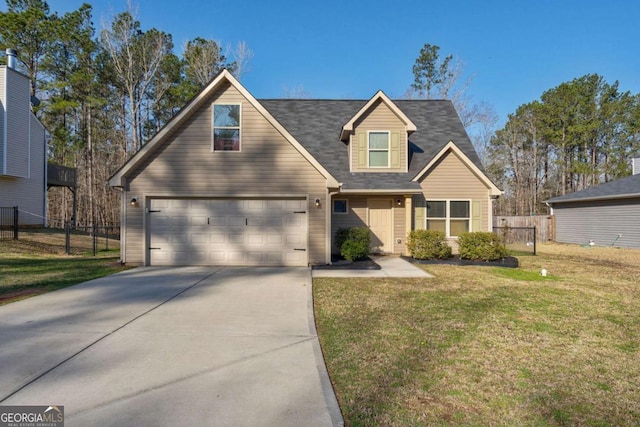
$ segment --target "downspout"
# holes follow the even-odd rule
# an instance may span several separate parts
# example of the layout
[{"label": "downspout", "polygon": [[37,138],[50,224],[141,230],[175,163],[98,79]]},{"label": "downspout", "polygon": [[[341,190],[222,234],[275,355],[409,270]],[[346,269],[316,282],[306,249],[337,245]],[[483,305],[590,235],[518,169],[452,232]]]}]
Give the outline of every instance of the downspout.
[{"label": "downspout", "polygon": [[121,215],[120,238],[120,254],[121,252],[120,260],[121,264],[126,264],[126,227],[127,223],[126,218],[127,217],[126,212],[127,206],[124,187],[120,188],[121,196]]},{"label": "downspout", "polygon": [[44,226],[48,228],[48,188],[47,184],[48,180],[48,163],[47,159],[48,155],[48,146],[46,134],[45,130],[44,147],[43,159],[44,165],[44,175],[43,184],[44,188],[43,197],[43,208]]},{"label": "downspout", "polygon": [[326,224],[326,243],[325,247],[326,247],[325,259],[327,264],[331,264],[331,257],[332,235],[332,223],[331,219],[332,207],[332,197],[340,192],[339,189],[336,191],[330,191],[327,187],[326,208],[325,214],[326,216],[325,222]]}]

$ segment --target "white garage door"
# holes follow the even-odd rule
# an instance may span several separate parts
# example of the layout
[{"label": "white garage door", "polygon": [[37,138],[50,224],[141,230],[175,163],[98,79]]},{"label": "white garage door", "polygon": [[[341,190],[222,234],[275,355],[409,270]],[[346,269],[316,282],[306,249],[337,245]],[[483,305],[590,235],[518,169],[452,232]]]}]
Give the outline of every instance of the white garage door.
[{"label": "white garage door", "polygon": [[210,200],[170,199],[152,199],[149,211],[150,248],[150,265],[268,265],[301,266],[307,265],[307,227],[306,200],[302,199],[214,199]]}]

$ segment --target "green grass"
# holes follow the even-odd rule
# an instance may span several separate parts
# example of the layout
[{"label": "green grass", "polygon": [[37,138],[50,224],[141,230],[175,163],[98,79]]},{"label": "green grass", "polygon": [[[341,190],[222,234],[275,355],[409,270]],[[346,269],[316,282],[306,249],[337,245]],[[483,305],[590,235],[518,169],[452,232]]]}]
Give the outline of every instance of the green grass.
[{"label": "green grass", "polygon": [[541,271],[529,271],[521,269],[503,268],[494,268],[493,273],[499,276],[515,280],[532,281],[541,281],[556,280],[560,280],[559,276],[548,274],[543,277]]},{"label": "green grass", "polygon": [[[79,237],[75,237],[76,248],[85,248],[82,255],[64,255],[64,233],[51,230],[35,230],[31,232],[21,233],[18,241],[0,241],[0,305],[58,289],[118,272],[128,268],[118,263],[119,255],[119,250],[101,250],[95,258],[85,249],[91,246],[91,239],[87,235],[81,241]],[[118,242],[113,242],[112,246],[116,246]]]},{"label": "green grass", "polygon": [[[314,301],[319,335],[326,361],[347,425],[356,426],[382,425],[391,426],[442,425],[552,426],[563,425],[622,426],[640,424],[640,349],[637,344],[640,340],[640,251],[555,245],[540,245],[540,256],[521,257],[521,269],[508,269],[484,267],[435,265],[424,266],[436,279],[314,279]],[[553,275],[542,278],[538,272],[544,267]]]}]

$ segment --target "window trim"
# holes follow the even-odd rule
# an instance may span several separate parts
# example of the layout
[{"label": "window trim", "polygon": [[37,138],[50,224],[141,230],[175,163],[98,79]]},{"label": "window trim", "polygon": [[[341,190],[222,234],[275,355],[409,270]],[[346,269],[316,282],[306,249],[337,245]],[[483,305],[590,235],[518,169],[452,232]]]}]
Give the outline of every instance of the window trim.
[{"label": "window trim", "polygon": [[[242,152],[242,103],[217,102],[212,104],[212,111],[211,116],[212,120],[211,125],[211,152]],[[227,129],[238,130],[238,150],[215,150],[215,129]],[[215,106],[239,106],[239,115],[238,126],[215,126]]]},{"label": "window trim", "polygon": [[[367,167],[371,169],[389,169],[391,166],[391,130],[367,130]],[[377,149],[370,149],[370,135],[373,133],[387,133],[387,150]],[[385,151],[387,152],[387,166],[370,166],[370,151],[376,152],[380,152]]]},{"label": "window trim", "polygon": [[[445,237],[448,239],[458,239],[459,236],[452,236],[451,233],[450,223],[452,219],[455,220],[467,220],[469,225],[469,232],[473,232],[472,225],[472,220],[473,214],[472,209],[473,205],[472,203],[472,199],[447,199],[435,198],[431,199],[426,199],[426,205],[430,202],[445,202],[445,218],[439,217],[434,217],[430,219],[440,220],[445,219]],[[450,202],[467,202],[469,206],[469,216],[465,218],[452,218],[450,210]],[[428,215],[428,208],[425,204],[425,229],[428,229],[428,222],[430,218]]]},{"label": "window trim", "polygon": [[[332,213],[338,215],[345,215],[349,213],[349,203],[348,199],[333,199],[332,206]],[[343,212],[339,212],[335,210],[335,202],[337,201],[344,201],[345,203],[345,211]]]}]

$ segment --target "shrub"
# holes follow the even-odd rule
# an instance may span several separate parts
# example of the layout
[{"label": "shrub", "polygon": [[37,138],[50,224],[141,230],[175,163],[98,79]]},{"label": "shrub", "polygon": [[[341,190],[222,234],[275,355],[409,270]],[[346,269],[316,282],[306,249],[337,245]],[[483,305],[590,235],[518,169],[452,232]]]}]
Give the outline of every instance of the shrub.
[{"label": "shrub", "polygon": [[368,228],[364,227],[355,227],[351,228],[341,228],[337,230],[335,238],[336,247],[340,250],[340,253],[346,260],[351,262],[358,259],[366,257],[369,253],[370,243],[370,232]]},{"label": "shrub", "polygon": [[447,244],[444,233],[440,231],[430,230],[414,230],[409,233],[407,243],[407,247],[410,252],[412,257],[418,259],[443,259],[451,257],[452,252],[451,247]]},{"label": "shrub", "polygon": [[465,232],[460,235],[458,239],[459,252],[461,259],[489,261],[493,261],[501,259],[507,256],[507,251],[502,239],[497,233],[489,232]]}]

